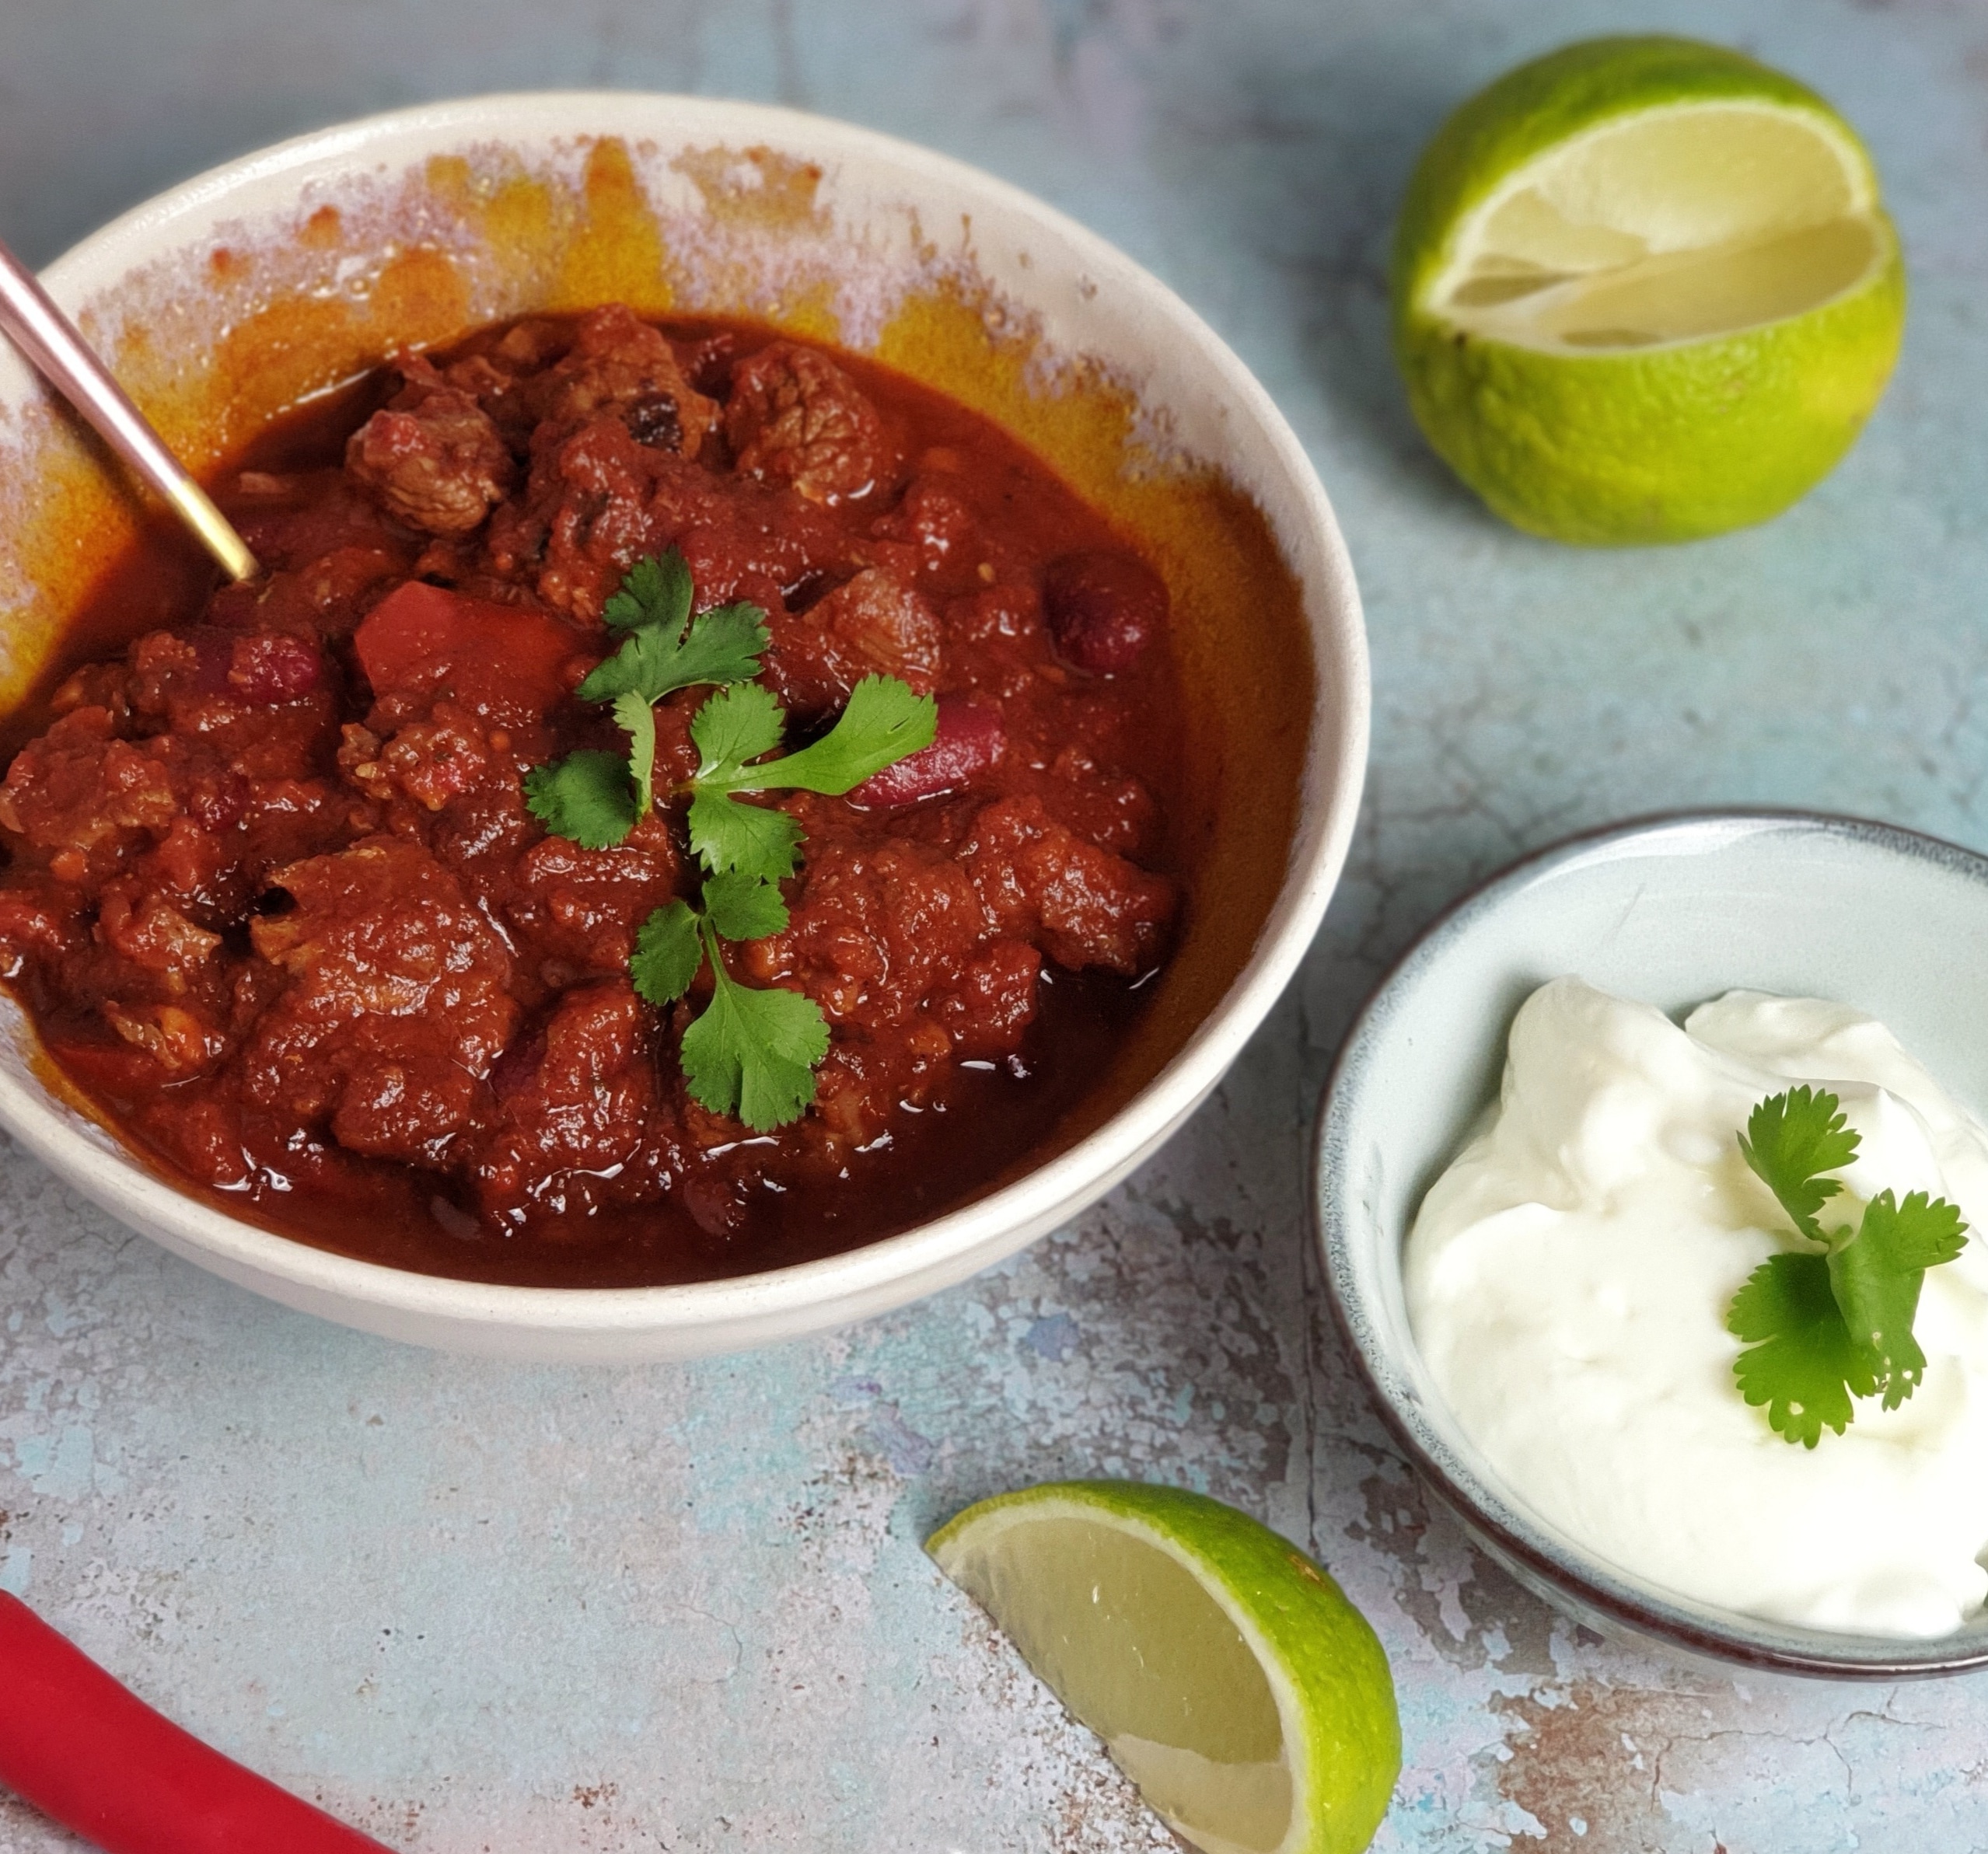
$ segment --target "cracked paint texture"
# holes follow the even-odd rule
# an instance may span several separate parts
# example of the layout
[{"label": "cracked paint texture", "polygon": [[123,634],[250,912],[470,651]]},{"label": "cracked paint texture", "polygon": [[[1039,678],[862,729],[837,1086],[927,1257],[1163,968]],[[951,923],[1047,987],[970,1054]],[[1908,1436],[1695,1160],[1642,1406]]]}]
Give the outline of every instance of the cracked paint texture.
[{"label": "cracked paint texture", "polygon": [[[867,1327],[744,1359],[598,1372],[449,1360],[342,1332],[248,1298],[119,1230],[0,1141],[0,1587],[19,1592],[142,1692],[223,1748],[411,1852],[819,1849],[825,1854],[1116,1854],[1175,1844],[919,1549],[924,1533],[972,1498],[1052,1475],[1145,1475],[1207,1489],[1310,1545],[1377,1625],[1399,1682],[1408,1765],[1377,1846],[1386,1854],[1773,1854],[1988,1849],[1988,1686],[1745,1684],[1658,1660],[1562,1622],[1475,1554],[1387,1446],[1322,1312],[1303,1231],[1301,1163],[1315,1097],[1350,1014],[1387,962],[1448,898],[1516,854],[1574,829],[1666,805],[1777,802],[1868,813],[1988,848],[1988,12],[1958,0],[1650,0],[1630,19],[1602,0],[383,0],[342,7],[292,0],[9,0],[0,108],[0,233],[37,261],[169,180],[288,132],[426,96],[596,83],[753,96],[847,116],[980,163],[1070,210],[1168,278],[1232,341],[1291,417],[1333,497],[1362,581],[1375,661],[1375,758],[1359,840],[1313,956],[1219,1095],[1161,1157],[1090,1214],[984,1277]],[[1452,482],[1410,424],[1385,349],[1384,264],[1392,210],[1416,152],[1448,106],[1509,64],[1571,37],[1628,26],[1722,37],[1787,67],[1840,103],[1871,144],[1906,246],[1913,295],[1902,362],[1888,396],[1849,461],[1807,501],[1767,528],[1672,551],[1570,552],[1502,529]],[[0,1799],[0,1849],[46,1854],[75,1844]]]}]

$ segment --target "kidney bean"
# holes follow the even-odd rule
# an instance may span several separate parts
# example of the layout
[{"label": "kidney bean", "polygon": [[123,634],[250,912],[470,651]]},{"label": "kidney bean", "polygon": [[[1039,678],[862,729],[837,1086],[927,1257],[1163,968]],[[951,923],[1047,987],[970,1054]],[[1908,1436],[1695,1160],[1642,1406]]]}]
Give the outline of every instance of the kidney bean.
[{"label": "kidney bean", "polygon": [[1043,595],[1049,627],[1058,651],[1073,666],[1093,674],[1109,676],[1130,669],[1158,634],[1167,618],[1170,601],[1165,585],[1151,568],[1129,554],[1098,551],[1067,555],[1050,564],[1044,575]]},{"label": "kidney bean", "polygon": [[938,700],[937,731],[933,745],[877,773],[847,794],[851,801],[867,808],[883,808],[909,804],[963,787],[997,763],[1006,746],[1004,731],[999,712],[955,696]]}]

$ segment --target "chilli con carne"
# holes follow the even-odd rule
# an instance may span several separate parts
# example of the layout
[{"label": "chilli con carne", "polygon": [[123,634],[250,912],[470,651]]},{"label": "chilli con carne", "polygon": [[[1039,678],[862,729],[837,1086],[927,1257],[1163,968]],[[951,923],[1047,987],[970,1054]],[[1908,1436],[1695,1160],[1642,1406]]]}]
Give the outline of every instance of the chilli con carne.
[{"label": "chilli con carne", "polygon": [[[489,330],[445,356],[411,355],[261,438],[220,497],[270,574],[257,586],[213,588],[171,537],[157,535],[107,573],[47,683],[0,735],[0,964],[56,1064],[110,1122],[180,1177],[269,1226],[368,1259],[471,1278],[599,1285],[700,1278],[841,1249],[960,1202],[1024,1159],[1096,1079],[1165,954],[1181,901],[1166,821],[1180,735],[1164,582],[1034,456],[977,414],[872,364],[739,325],[646,323],[619,306]],[[630,975],[644,924],[701,894],[682,797],[701,766],[692,725],[712,687],[676,689],[654,707],[655,805],[606,848],[552,833],[528,801],[527,780],[566,755],[629,750],[611,707],[578,693],[623,637],[603,617],[632,569],[677,550],[699,611],[750,605],[764,616],[756,679],[784,711],[787,752],[829,733],[865,679],[888,678],[936,701],[936,737],[844,795],[767,790],[743,801],[784,812],[802,834],[778,931],[720,942],[725,986],[799,993],[829,1026],[805,1114],[767,1132],[711,1109],[685,1081],[682,1040],[714,990],[709,964],[676,1004],[648,1002]]]}]

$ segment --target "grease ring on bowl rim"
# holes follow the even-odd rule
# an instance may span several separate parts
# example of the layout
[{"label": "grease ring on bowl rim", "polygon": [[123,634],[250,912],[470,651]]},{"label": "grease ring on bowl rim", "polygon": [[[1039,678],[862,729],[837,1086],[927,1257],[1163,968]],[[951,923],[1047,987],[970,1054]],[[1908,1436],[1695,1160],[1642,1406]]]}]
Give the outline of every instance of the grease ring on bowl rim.
[{"label": "grease ring on bowl rim", "polygon": [[[1806,811],[1737,810],[1665,813],[1601,827],[1551,844],[1501,869],[1446,907],[1401,955],[1359,1011],[1333,1063],[1314,1130],[1310,1200],[1329,1305],[1383,1424],[1420,1478],[1477,1544],[1528,1589],[1577,1622],[1723,1667],[1846,1680],[1925,1678],[1988,1667],[1988,1615],[1927,1641],[1843,1634],[1752,1618],[1674,1595],[1606,1563],[1530,1513],[1501,1482],[1448,1413],[1414,1346],[1402,1293],[1399,1258],[1415,1210],[1495,1089],[1513,1011],[1536,985],[1566,971],[1670,1011],[1735,986],[1840,998],[1881,1018],[1965,1102],[1988,1102],[1988,1056],[1967,1051],[1966,1026],[1988,1021],[1988,973],[1972,981],[1940,955],[1962,934],[1988,935],[1988,857],[1896,826]],[[1835,887],[1826,911],[1796,881],[1826,871]],[[1926,981],[1946,982],[1935,1000]]]}]

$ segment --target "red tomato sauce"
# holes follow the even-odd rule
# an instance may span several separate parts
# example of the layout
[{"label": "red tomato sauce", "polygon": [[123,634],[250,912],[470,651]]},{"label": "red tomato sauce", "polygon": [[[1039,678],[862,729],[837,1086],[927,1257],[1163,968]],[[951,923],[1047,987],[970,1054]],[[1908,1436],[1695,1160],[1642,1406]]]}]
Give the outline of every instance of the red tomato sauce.
[{"label": "red tomato sauce", "polygon": [[[267,571],[254,586],[219,588],[181,536],[160,531],[107,571],[40,686],[0,730],[0,972],[32,1015],[47,1053],[124,1137],[178,1182],[267,1227],[363,1259],[460,1278],[571,1286],[669,1283],[749,1272],[846,1249],[970,1200],[1052,1141],[1134,1020],[1184,905],[1172,837],[1181,714],[1164,585],[1127,543],[1030,452],[980,416],[873,363],[741,325],[645,322],[616,307],[489,330],[445,355],[412,356],[272,427],[215,490]],[[624,745],[606,710],[571,693],[614,645],[600,613],[633,562],[676,546],[691,566],[697,609],[749,600],[767,614],[762,679],[786,708],[790,748],[826,728],[861,677],[883,672],[938,697],[937,740],[844,797],[781,796],[805,833],[786,931],[728,952],[733,976],[812,998],[832,1029],[812,1108],[767,1135],[707,1109],[686,1088],[676,1050],[699,997],[659,1009],[630,984],[634,936],[654,910],[698,892],[677,799],[604,851],[550,835],[523,803],[524,772],[575,749]],[[688,722],[710,690],[694,689],[657,708],[659,792],[696,770]]]}]

